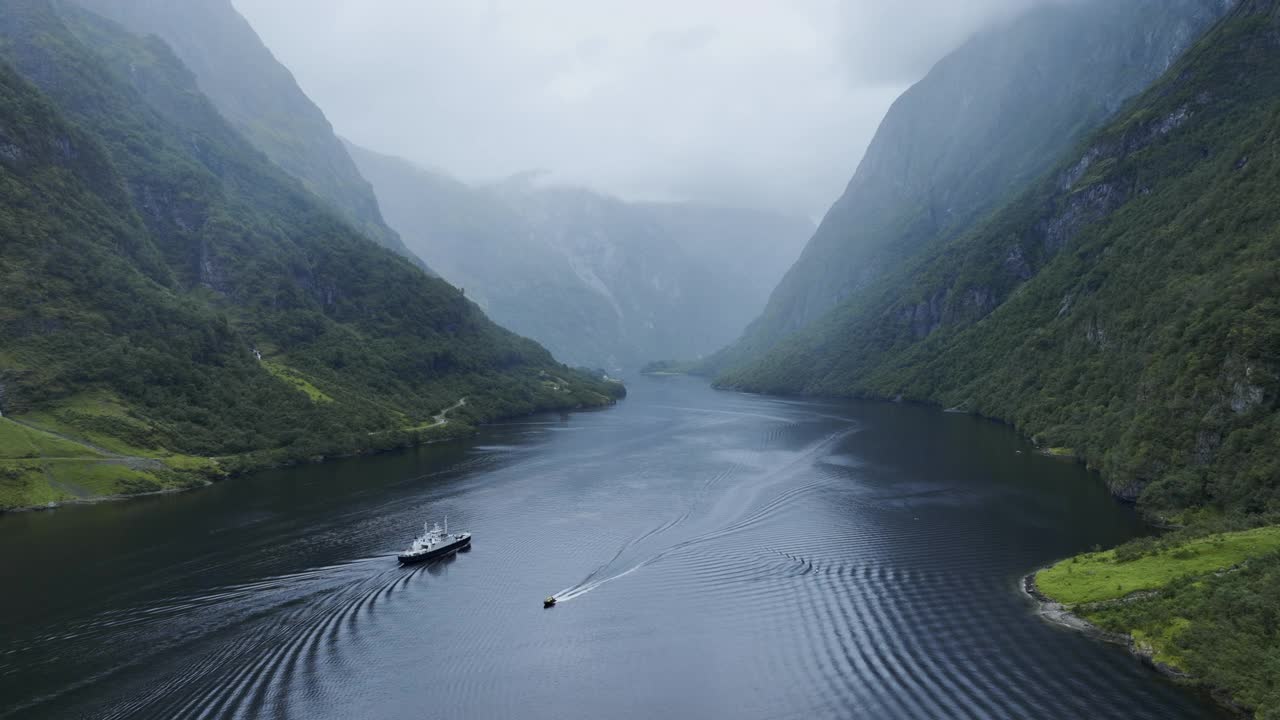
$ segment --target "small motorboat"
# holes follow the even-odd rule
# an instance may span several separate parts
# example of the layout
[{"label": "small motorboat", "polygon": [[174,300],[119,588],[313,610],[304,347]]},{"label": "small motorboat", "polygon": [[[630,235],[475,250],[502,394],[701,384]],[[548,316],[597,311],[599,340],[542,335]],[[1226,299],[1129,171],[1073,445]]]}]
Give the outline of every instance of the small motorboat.
[{"label": "small motorboat", "polygon": [[556,599],[554,596],[550,596],[544,599],[544,608],[550,608],[556,605]]}]

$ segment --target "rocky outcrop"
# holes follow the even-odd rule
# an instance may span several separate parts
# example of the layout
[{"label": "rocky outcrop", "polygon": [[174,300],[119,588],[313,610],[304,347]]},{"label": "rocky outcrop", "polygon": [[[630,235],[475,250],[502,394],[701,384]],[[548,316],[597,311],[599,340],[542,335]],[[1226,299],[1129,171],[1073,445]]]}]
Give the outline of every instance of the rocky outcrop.
[{"label": "rocky outcrop", "polygon": [[1061,210],[1040,223],[1036,228],[1036,232],[1041,236],[1044,250],[1050,254],[1054,254],[1069,244],[1081,230],[1106,216],[1122,205],[1127,199],[1127,194],[1122,188],[1113,183],[1103,182],[1070,194]]},{"label": "rocky outcrop", "polygon": [[[896,313],[897,322],[907,327],[913,340],[923,340],[944,326],[970,324],[982,319],[997,308],[1017,286],[1028,281],[1058,253],[1072,244],[1080,234],[1125,206],[1133,197],[1133,179],[1121,174],[1108,173],[1090,181],[1090,171],[1104,165],[1111,167],[1182,128],[1194,116],[1190,106],[1183,104],[1173,112],[1131,125],[1125,132],[1088,147],[1077,160],[1058,173],[1053,194],[1043,203],[1044,215],[1033,224],[1029,235],[1009,248],[1000,265],[1003,282],[1000,286],[976,285],[954,282],[945,290],[934,291],[928,298],[899,308]],[[1084,332],[1087,342],[1101,350],[1107,347],[1107,332],[1101,319],[1093,315],[1086,321]],[[1242,407],[1262,400],[1258,392],[1242,385],[1235,404]],[[1142,487],[1138,485],[1124,487],[1118,494],[1136,497]],[[1061,317],[1069,313],[1072,300],[1065,297],[1058,313]],[[1150,193],[1154,179],[1141,189],[1140,194]],[[1203,96],[1196,103],[1209,102]]]},{"label": "rocky outcrop", "polygon": [[1265,389],[1259,382],[1264,374],[1260,368],[1251,363],[1233,359],[1228,364],[1225,373],[1230,389],[1226,401],[1231,411],[1236,415],[1245,415],[1263,403],[1266,394]]},{"label": "rocky outcrop", "polygon": [[[717,372],[755,360],[786,338],[816,322],[838,305],[857,302],[867,291],[932,250],[960,239],[997,205],[1052,168],[1066,152],[1163,73],[1195,38],[1229,8],[1222,0],[1139,0],[1121,3],[1089,0],[1041,5],[1005,27],[988,29],[942,60],[891,107],[842,197],[831,208],[801,257],[778,286],[764,312],[735,346],[720,354],[706,370]],[[1143,126],[1141,132],[1114,147],[1091,147],[1058,175],[1064,197],[1034,230],[1039,248],[1023,241],[1005,255],[1005,272],[1014,284],[1029,280],[1049,255],[1068,245],[1084,228],[1129,201],[1136,190],[1121,182],[1089,182],[1090,173],[1118,153],[1131,152],[1189,121],[1196,109],[1191,104]],[[931,297],[910,309],[910,330],[916,338],[928,336],[948,316],[979,318],[1005,298],[1007,288],[988,287],[989,298],[970,296],[970,286],[954,285],[943,309]]]},{"label": "rocky outcrop", "polygon": [[[1040,617],[1053,624],[1083,633],[1095,639],[1122,646],[1149,667],[1174,680],[1188,680],[1190,676],[1177,667],[1155,660],[1155,650],[1151,645],[1137,642],[1131,635],[1111,632],[1099,628],[1075,613],[1074,609],[1056,601],[1039,590],[1036,581],[1037,571],[1025,576],[1020,583],[1020,590],[1037,604]],[[1133,602],[1154,596],[1155,592],[1141,592],[1106,603],[1111,604]]]},{"label": "rocky outcrop", "polygon": [[1025,281],[1031,278],[1033,274],[1033,270],[1024,253],[1020,246],[1016,245],[1010,248],[1003,263],[1003,267],[1007,275],[1020,282]]},{"label": "rocky outcrop", "polygon": [[1063,151],[1057,169],[1020,189],[1007,204],[961,237],[930,248],[868,292],[850,300],[778,349],[721,375],[721,384],[751,391],[910,398],[952,408],[964,402],[974,412],[1012,422],[1053,446],[1068,447],[1106,478],[1115,495],[1169,513],[1196,506],[1259,514],[1280,510],[1280,486],[1269,463],[1279,450],[1274,429],[1280,408],[1275,295],[1277,210],[1270,182],[1276,170],[1274,102],[1280,82],[1272,36],[1280,32],[1280,15],[1273,0],[1262,19],[1242,11],[1225,18],[1136,101],[1074,149]]}]

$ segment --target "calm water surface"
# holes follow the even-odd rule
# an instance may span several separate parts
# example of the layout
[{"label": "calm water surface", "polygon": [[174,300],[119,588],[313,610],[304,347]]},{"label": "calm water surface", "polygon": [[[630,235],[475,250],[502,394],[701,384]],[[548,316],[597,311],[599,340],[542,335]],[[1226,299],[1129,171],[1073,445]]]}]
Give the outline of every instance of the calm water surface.
[{"label": "calm water surface", "polygon": [[[630,398],[611,411],[534,418],[490,428],[473,442],[264,474],[181,495],[0,517],[0,717],[592,718],[989,718],[1217,718],[1205,700],[1156,676],[1122,650],[1046,625],[1015,587],[1021,574],[1051,559],[1142,533],[1142,524],[1078,466],[1035,455],[1010,429],[973,418],[906,406],[788,401],[714,392],[694,379],[660,378],[632,381]],[[474,550],[426,567],[401,568],[393,558],[425,521],[447,515],[451,526],[475,533]],[[540,599],[556,591],[563,600],[545,611]]]}]

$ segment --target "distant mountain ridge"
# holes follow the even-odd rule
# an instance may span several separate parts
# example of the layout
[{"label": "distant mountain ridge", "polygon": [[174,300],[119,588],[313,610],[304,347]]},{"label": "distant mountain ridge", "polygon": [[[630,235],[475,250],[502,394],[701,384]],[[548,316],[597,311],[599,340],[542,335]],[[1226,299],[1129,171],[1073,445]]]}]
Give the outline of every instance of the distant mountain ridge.
[{"label": "distant mountain ridge", "polygon": [[298,86],[291,72],[278,62],[253,29],[228,0],[72,0],[83,7],[119,23],[139,35],[153,34],[164,40],[195,75],[201,90],[232,124],[275,163],[299,180],[311,191],[334,206],[351,225],[378,243],[420,263],[385,221],[369,183],[360,174],[324,114]]},{"label": "distant mountain ridge", "polygon": [[760,211],[677,204],[629,203],[581,188],[544,186],[523,176],[489,186],[469,186],[438,171],[348,145],[363,174],[372,181],[388,219],[411,247],[445,278],[461,286],[499,323],[536,339],[569,363],[613,369],[636,369],[653,359],[703,356],[733,339],[763,306],[768,293],[813,229],[807,220]]},{"label": "distant mountain ridge", "polygon": [[1156,78],[1230,5],[1222,0],[1089,0],[1080,3],[1039,5],[1006,25],[985,30],[937,63],[931,72],[892,105],[842,197],[833,205],[798,260],[772,294],[765,310],[738,342],[713,358],[704,371],[712,373],[751,361],[902,266],[925,247],[955,238],[1052,166],[1056,159]]}]

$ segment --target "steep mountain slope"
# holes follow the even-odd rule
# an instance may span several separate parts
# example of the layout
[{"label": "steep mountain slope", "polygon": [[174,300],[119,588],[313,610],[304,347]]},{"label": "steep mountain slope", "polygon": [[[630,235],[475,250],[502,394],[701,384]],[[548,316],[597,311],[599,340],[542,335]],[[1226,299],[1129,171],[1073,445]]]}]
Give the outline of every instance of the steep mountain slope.
[{"label": "steep mountain slope", "polygon": [[731,320],[725,325],[733,328],[736,335],[758,316],[769,295],[798,256],[816,227],[809,220],[762,210],[675,203],[645,203],[638,206],[667,232],[692,260],[721,279],[716,295],[723,300],[723,312],[731,313]]},{"label": "steep mountain slope", "polygon": [[724,382],[739,387],[780,392],[898,396],[941,403],[1012,421],[1046,445],[1067,447],[1102,470],[1117,493],[1140,498],[1150,509],[1174,511],[1200,507],[1252,517],[1280,513],[1280,296],[1280,211],[1275,192],[1280,176],[1280,13],[1275,2],[1244,2],[1119,117],[1064,158],[1057,169],[970,234],[834,313],[758,363],[728,375]]},{"label": "steep mountain slope", "polygon": [[232,125],[286,172],[301,180],[310,191],[335,206],[349,223],[375,241],[417,261],[395,232],[385,224],[371,187],[360,174],[321,110],[301,90],[289,70],[277,61],[246,20],[235,9],[229,0],[75,0],[78,4],[141,35],[155,35],[164,40],[195,75],[200,89]]},{"label": "steep mountain slope", "polygon": [[832,207],[803,253],[773,293],[767,307],[738,343],[719,354],[707,368],[714,372],[750,360],[901,266],[927,245],[954,238],[1009,198],[1011,193],[1048,170],[1057,158],[1154,80],[1223,9],[1222,0],[1089,0],[1079,3],[1047,4],[1029,11],[1008,25],[984,31],[939,62],[925,78],[906,92],[890,109],[843,196]]},{"label": "steep mountain slope", "polygon": [[443,174],[352,146],[351,154],[374,185],[389,220],[422,257],[444,277],[466,289],[497,322],[540,341],[566,362],[594,367],[635,368],[656,358],[701,356],[731,341],[761,309],[771,288],[813,228],[807,221],[763,212],[669,204],[631,204],[582,189],[543,186],[519,179],[488,187],[471,187]]},{"label": "steep mountain slope", "polygon": [[[77,457],[100,455],[112,469],[101,482],[71,487],[33,464],[0,452],[0,498],[6,502],[145,490],[190,481],[184,471],[218,472],[188,456],[247,456],[250,464],[388,447],[466,428],[466,423],[542,409],[604,404],[621,389],[569,371],[539,346],[495,326],[454,288],[370,242],[257,152],[217,113],[176,57],[156,38],[144,40],[72,6],[41,0],[9,0],[0,20],[0,206],[0,412],[32,425],[37,435],[6,425],[0,435]],[[442,428],[432,417],[464,396],[468,400]]]}]

